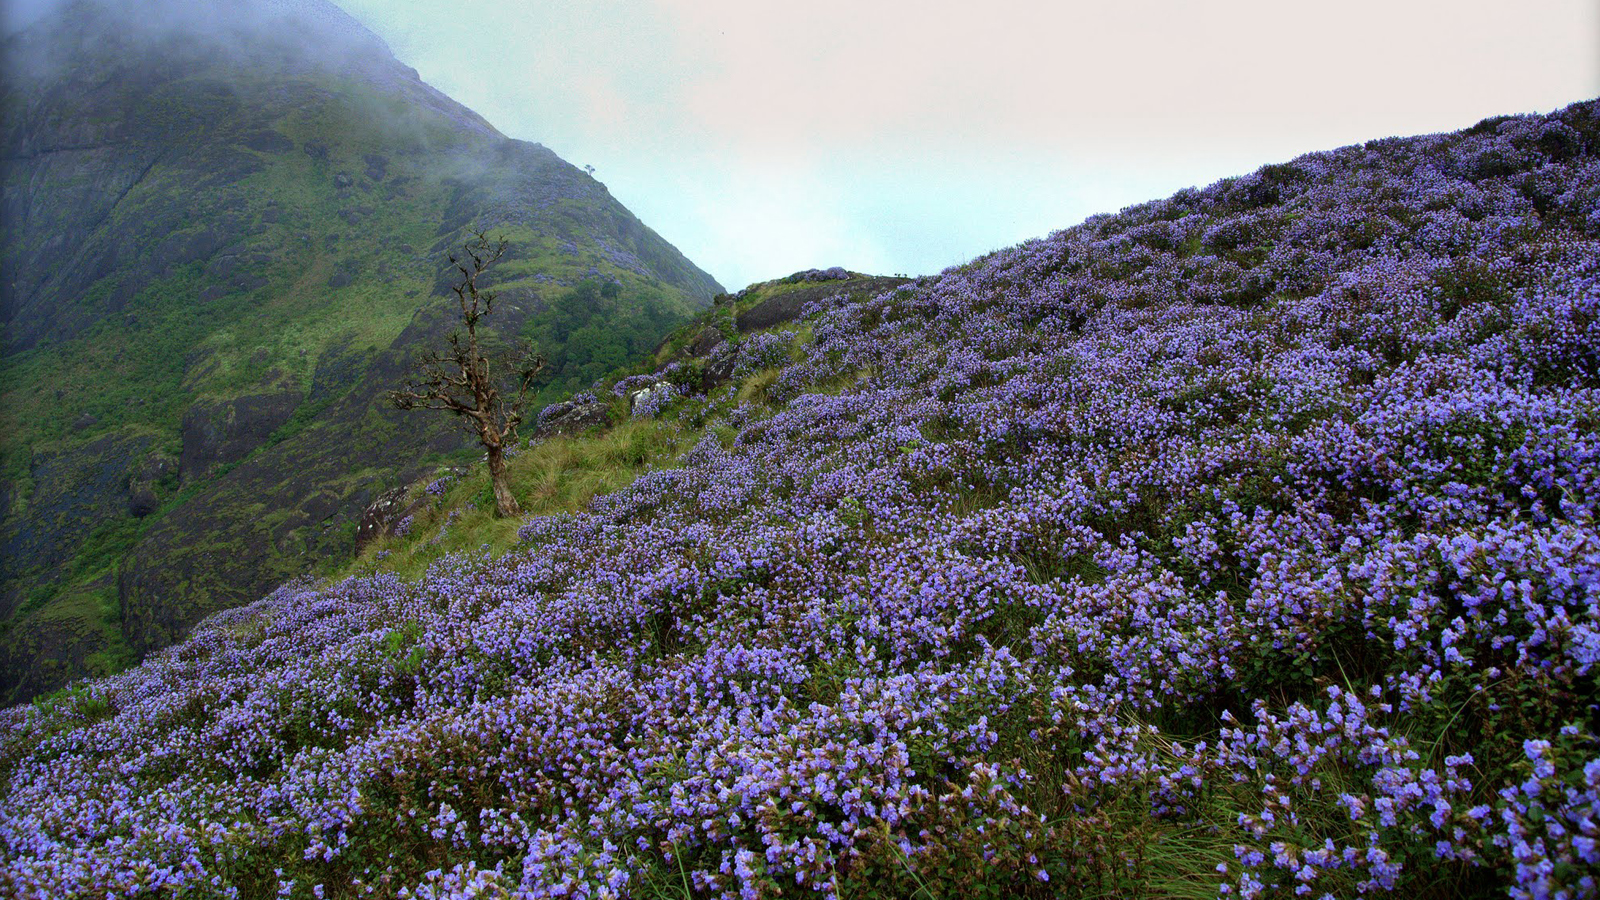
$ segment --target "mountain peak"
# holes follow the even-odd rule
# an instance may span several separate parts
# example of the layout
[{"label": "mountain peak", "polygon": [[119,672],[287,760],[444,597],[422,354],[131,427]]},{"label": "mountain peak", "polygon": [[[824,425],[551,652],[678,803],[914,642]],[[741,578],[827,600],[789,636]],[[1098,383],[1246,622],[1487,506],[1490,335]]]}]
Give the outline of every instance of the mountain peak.
[{"label": "mountain peak", "polygon": [[[129,124],[159,129],[167,124],[165,116],[123,116],[119,113],[138,107],[144,96],[174,84],[218,95],[233,95],[256,106],[272,106],[303,86],[285,87],[281,79],[311,77],[361,84],[401,100],[400,105],[443,112],[461,132],[499,139],[504,136],[477,115],[421,81],[418,71],[400,62],[381,38],[334,4],[321,0],[132,0],[123,4],[99,0],[71,0],[6,39],[3,52],[4,92],[10,118],[38,120],[37,109],[56,109],[51,119],[84,123],[123,119]],[[6,156],[31,155],[31,150],[7,147]],[[176,100],[176,106],[193,107],[192,95]],[[10,137],[26,133],[13,126]]]},{"label": "mountain peak", "polygon": [[[41,16],[8,40],[0,114],[0,347],[0,636],[0,698],[21,683],[24,695],[84,669],[87,656],[160,647],[210,609],[246,602],[330,552],[349,552],[354,522],[375,495],[425,454],[453,454],[462,446],[446,422],[421,425],[373,409],[417,348],[442,340],[451,314],[445,251],[475,229],[508,237],[513,249],[495,274],[506,301],[496,325],[506,333],[587,334],[550,374],[565,385],[644,354],[721,287],[625,209],[592,178],[539,145],[508,139],[472,111],[424,83],[373,34],[329,2],[76,1]],[[622,287],[614,309],[565,308],[586,279]],[[75,627],[52,638],[40,622],[60,620],[66,603]]]},{"label": "mountain peak", "polygon": [[[72,0],[41,16],[6,40],[5,64],[9,75],[25,77],[57,76],[108,61],[146,61],[155,54],[172,61],[247,64],[251,66],[339,69],[376,63],[398,65],[387,43],[333,3],[320,0],[134,0],[113,3],[106,0]],[[401,66],[415,78],[415,71]]]}]

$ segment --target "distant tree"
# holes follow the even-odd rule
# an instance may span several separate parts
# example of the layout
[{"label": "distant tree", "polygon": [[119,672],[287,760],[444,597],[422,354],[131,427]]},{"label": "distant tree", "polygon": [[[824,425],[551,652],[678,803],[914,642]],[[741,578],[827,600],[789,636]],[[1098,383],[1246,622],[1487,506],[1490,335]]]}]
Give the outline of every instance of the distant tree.
[{"label": "distant tree", "polygon": [[491,353],[485,349],[478,325],[492,312],[496,294],[479,286],[483,273],[501,259],[509,245],[504,238],[492,242],[483,232],[476,232],[474,239],[464,243],[460,253],[451,253],[448,257],[460,276],[452,289],[457,298],[464,332],[457,330],[448,335],[448,349],[427,351],[418,357],[413,376],[400,389],[388,392],[389,401],[400,410],[435,409],[457,415],[485,449],[499,517],[517,516],[521,511],[508,486],[505,469],[505,450],[515,442],[532,382],[545,365],[544,357],[521,348]]}]

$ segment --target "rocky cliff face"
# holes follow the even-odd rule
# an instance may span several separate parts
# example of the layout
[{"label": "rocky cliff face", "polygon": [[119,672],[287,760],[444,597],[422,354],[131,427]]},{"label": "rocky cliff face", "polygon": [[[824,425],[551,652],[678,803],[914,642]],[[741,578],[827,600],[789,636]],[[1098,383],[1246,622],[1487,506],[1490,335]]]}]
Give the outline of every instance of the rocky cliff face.
[{"label": "rocky cliff face", "polygon": [[480,117],[426,85],[356,21],[321,0],[259,5],[236,0],[149,0],[133,4],[72,3],[7,42],[0,149],[5,164],[0,199],[0,549],[0,702],[24,698],[69,676],[112,668],[181,634],[206,612],[254,599],[271,586],[353,546],[354,520],[377,493],[464,448],[450,423],[390,413],[379,402],[418,346],[435,341],[450,326],[446,250],[475,228],[506,235],[514,247],[495,275],[503,297],[499,325],[507,334],[532,327],[584,279],[617,282],[626,301],[670,328],[720,290],[716,283],[615,201],[600,184],[540,145],[506,139]]}]

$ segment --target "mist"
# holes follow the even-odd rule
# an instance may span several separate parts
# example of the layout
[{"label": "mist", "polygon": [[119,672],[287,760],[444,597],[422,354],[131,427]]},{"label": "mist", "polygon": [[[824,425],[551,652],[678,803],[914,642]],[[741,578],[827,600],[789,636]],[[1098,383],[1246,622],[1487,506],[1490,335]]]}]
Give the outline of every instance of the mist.
[{"label": "mist", "polygon": [[1338,6],[1253,0],[1092,2],[843,0],[780,4],[727,0],[341,0],[429,81],[515,137],[542,142],[573,163],[591,165],[622,202],[730,287],[804,268],[842,265],[862,271],[925,273],[1130,205],[1311,152],[1383,137],[1453,130],[1492,115],[1543,112],[1600,94],[1600,5],[1591,0],[1359,0]]},{"label": "mist", "polygon": [[372,62],[390,60],[394,56],[385,42],[340,8],[325,0],[22,0],[4,5],[5,48],[4,66],[10,78],[69,78],[85,59],[157,54],[172,61],[341,69],[369,67]]},{"label": "mist", "polygon": [[[1590,0],[1444,3],[1433,0],[1363,0],[1339,11],[1247,0],[1199,6],[1156,0],[1125,4],[1005,2],[987,11],[936,2],[914,10],[898,0],[777,6],[720,0],[341,0],[348,15],[328,0],[17,0],[5,6],[9,66],[49,72],[71,56],[72,28],[53,41],[34,28],[46,13],[76,2],[134,41],[254,60],[276,54],[299,66],[355,68],[393,57],[510,137],[543,144],[577,166],[591,165],[612,193],[651,227],[731,287],[805,268],[842,265],[861,271],[927,273],[1106,212],[1311,152],[1376,138],[1457,129],[1490,115],[1541,112],[1600,94],[1600,8]],[[391,78],[393,64],[369,70]]]},{"label": "mist", "polygon": [[23,29],[67,4],[70,0],[7,0],[5,4],[0,4],[0,32],[7,37]]}]

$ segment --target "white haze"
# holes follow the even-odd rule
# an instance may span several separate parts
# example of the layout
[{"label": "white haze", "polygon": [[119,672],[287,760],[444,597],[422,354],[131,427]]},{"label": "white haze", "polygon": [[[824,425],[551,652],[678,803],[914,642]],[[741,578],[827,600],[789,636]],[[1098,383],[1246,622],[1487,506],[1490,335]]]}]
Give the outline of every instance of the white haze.
[{"label": "white haze", "polygon": [[[403,63],[512,137],[543,143],[574,164],[591,166],[623,204],[730,288],[808,267],[838,265],[874,272],[926,273],[1108,211],[1313,151],[1374,138],[1455,129],[1496,113],[1541,112],[1600,94],[1600,5],[1591,0],[1352,0],[1336,7],[1279,0],[1059,2],[1000,0],[981,6],[944,0],[820,0],[787,4],[724,0],[345,0],[344,8],[386,41]],[[363,40],[343,40],[348,23],[317,10],[317,0],[97,0],[127,10],[147,27],[199,30],[220,46],[247,47],[252,24],[301,17],[306,45],[322,55],[375,52]],[[8,0],[3,21],[12,34],[62,0]]]},{"label": "white haze", "polygon": [[3,64],[7,76],[54,76],[80,60],[134,52],[179,53],[220,60],[236,59],[245,65],[293,60],[297,65],[342,68],[392,54],[381,38],[334,3],[323,0],[8,0],[4,5],[5,47]]},{"label": "white haze", "polygon": [[1119,208],[1309,152],[1374,138],[1462,128],[1493,114],[1545,111],[1600,94],[1600,5],[1591,0],[1353,0],[1335,5],[1284,0],[1157,0],[959,3],[942,0],[816,0],[787,4],[744,0],[350,0],[346,5],[427,79],[516,137],[540,141],[576,164],[590,164],[624,204],[731,288],[805,267],[840,264],[865,271],[923,273]]}]

